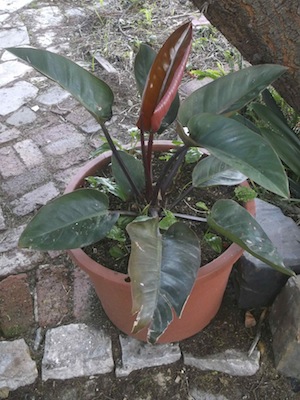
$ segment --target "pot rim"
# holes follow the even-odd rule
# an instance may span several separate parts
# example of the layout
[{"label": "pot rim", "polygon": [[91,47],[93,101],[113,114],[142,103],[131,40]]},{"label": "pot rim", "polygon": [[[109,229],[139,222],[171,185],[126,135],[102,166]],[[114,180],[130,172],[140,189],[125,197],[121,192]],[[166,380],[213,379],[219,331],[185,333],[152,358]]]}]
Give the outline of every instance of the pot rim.
[{"label": "pot rim", "polygon": [[[72,259],[86,272],[96,275],[100,275],[104,278],[120,283],[118,284],[128,285],[128,274],[124,274],[110,269],[95,261],[90,257],[80,248],[67,250],[67,252]],[[239,246],[233,242],[223,253],[213,260],[199,269],[196,280],[206,278],[215,273],[225,265],[229,263],[233,264],[238,260],[243,253],[244,250]],[[65,189],[65,193],[72,192],[81,186],[85,177],[94,173],[99,169],[99,163],[107,164],[109,161],[112,153],[110,150],[101,154],[87,163],[77,171]],[[175,147],[170,140],[157,140],[153,142],[153,151],[163,151]],[[245,204],[245,207],[251,215],[255,216],[255,201],[251,200]],[[245,186],[249,186],[247,180],[240,185]],[[208,152],[204,149],[201,149],[205,152]]]}]

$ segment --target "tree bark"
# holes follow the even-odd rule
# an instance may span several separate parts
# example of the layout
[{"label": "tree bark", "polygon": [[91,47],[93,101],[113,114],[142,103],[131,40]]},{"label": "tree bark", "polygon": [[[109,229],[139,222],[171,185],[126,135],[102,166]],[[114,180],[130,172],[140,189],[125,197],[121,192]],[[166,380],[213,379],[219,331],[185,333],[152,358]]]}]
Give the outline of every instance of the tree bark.
[{"label": "tree bark", "polygon": [[253,65],[258,64],[270,63],[283,65],[289,68],[287,72],[273,85],[285,100],[300,114],[300,0],[192,0],[198,9],[204,13],[207,18],[241,53],[243,57]]}]

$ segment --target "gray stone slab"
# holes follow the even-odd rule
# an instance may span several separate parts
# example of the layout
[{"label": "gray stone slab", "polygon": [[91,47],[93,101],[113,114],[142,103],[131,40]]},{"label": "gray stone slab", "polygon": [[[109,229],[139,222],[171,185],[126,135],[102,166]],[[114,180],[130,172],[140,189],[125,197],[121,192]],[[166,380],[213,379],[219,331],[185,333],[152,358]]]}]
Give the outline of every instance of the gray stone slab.
[{"label": "gray stone slab", "polygon": [[[20,81],[16,83],[11,87],[7,88],[0,88],[0,96],[1,100],[0,105],[0,115],[4,116],[10,113],[15,111],[23,105],[29,100],[35,97],[38,93],[38,89],[33,85],[24,81]],[[22,69],[24,64],[18,63],[19,67]],[[8,64],[8,62],[0,65]]]},{"label": "gray stone slab", "polygon": [[5,230],[6,228],[5,220],[3,212],[1,206],[0,209],[0,230]]},{"label": "gray stone slab", "polygon": [[25,166],[20,160],[12,146],[8,146],[0,148],[0,172],[3,178],[7,178],[21,174],[25,170]]},{"label": "gray stone slab", "polygon": [[[0,87],[4,86],[12,82],[18,78],[20,78],[28,72],[32,70],[32,67],[29,66],[17,60],[11,60],[13,61],[8,61],[1,64],[0,65]],[[3,99],[6,93],[3,91],[1,91],[0,95]],[[12,111],[9,111],[5,113],[1,113],[1,115],[5,115]],[[12,109],[13,112],[15,110],[19,107]],[[7,108],[10,110],[11,107]],[[1,109],[3,106],[2,104]]]},{"label": "gray stone slab", "polygon": [[25,226],[23,225],[18,227],[10,229],[1,234],[0,245],[0,253],[6,252],[14,249],[17,247],[18,239]]},{"label": "gray stone slab", "polygon": [[38,375],[38,373],[35,362],[31,359],[28,346],[23,339],[12,341],[4,341],[0,342],[0,390],[6,388],[9,390],[15,390],[20,387],[34,383]]},{"label": "gray stone slab", "polygon": [[216,395],[194,388],[190,391],[191,398],[194,400],[228,400],[225,396],[221,395]]},{"label": "gray stone slab", "polygon": [[60,103],[68,98],[70,95],[67,91],[58,86],[55,86],[48,89],[43,93],[36,98],[36,100],[42,104],[47,105],[52,105]]},{"label": "gray stone slab", "polygon": [[[276,296],[287,281],[288,276],[278,272],[266,264],[245,252],[234,268],[232,275],[239,307],[247,309],[271,305]],[[256,208],[257,206],[256,218],[277,249],[283,260],[286,266],[291,268],[298,273],[300,272],[300,230],[296,223],[290,218],[285,216],[279,208],[275,206],[258,199],[256,199]]]},{"label": "gray stone slab", "polygon": [[254,351],[250,358],[246,353],[232,349],[228,349],[223,353],[219,353],[204,357],[196,357],[191,354],[183,353],[184,360],[184,364],[195,367],[201,370],[213,370],[229,374],[235,376],[250,376],[255,374],[259,369],[259,364],[260,354],[258,351]]},{"label": "gray stone slab", "polygon": [[178,344],[165,344],[151,345],[127,336],[119,336],[122,352],[122,366],[116,366],[116,376],[121,377],[128,376],[132,371],[144,368],[157,366],[170,364],[178,361],[181,357],[181,352]]},{"label": "gray stone slab", "polygon": [[7,29],[0,30],[0,49],[17,46],[24,45],[28,45],[30,44],[30,40],[28,34],[26,26],[22,26],[24,27],[19,27]]},{"label": "gray stone slab", "polygon": [[10,12],[10,13],[18,10],[30,3],[33,1],[31,0],[1,0],[0,4],[1,6],[0,8],[2,12]]},{"label": "gray stone slab", "polygon": [[33,140],[29,139],[24,139],[26,140],[20,141],[13,146],[26,166],[30,168],[43,163],[44,161],[44,157],[43,155],[36,144],[35,144]]},{"label": "gray stone slab", "polygon": [[24,195],[19,199],[13,201],[11,204],[12,205],[14,214],[21,216],[23,216],[33,211],[38,207],[45,204],[60,194],[53,182],[48,182],[50,183],[45,184]]},{"label": "gray stone slab", "polygon": [[42,32],[47,26],[47,31],[49,31],[49,28],[59,26],[63,22],[64,18],[61,10],[56,6],[50,5],[52,6],[47,6],[34,9],[29,9],[24,11],[22,14],[31,20],[31,30],[34,32],[41,30]]},{"label": "gray stone slab", "polygon": [[13,140],[18,138],[19,137],[21,133],[18,129],[14,128],[9,129],[3,126],[4,128],[0,133],[0,144],[6,143]]},{"label": "gray stone slab", "polygon": [[89,327],[84,324],[71,324],[48,330],[46,334],[44,355],[42,362],[42,380],[45,381],[49,379],[68,379],[76,377],[100,374],[105,374],[111,372],[114,367],[112,355],[111,339],[101,330]]},{"label": "gray stone slab", "polygon": [[36,114],[29,108],[24,106],[11,115],[6,121],[9,124],[18,127],[24,125],[33,123],[36,119]]},{"label": "gray stone slab", "polygon": [[0,278],[15,274],[22,273],[28,271],[32,269],[42,262],[43,262],[44,258],[44,254],[41,252],[34,252],[23,250],[16,249],[0,254]]},{"label": "gray stone slab", "polygon": [[298,379],[300,379],[300,294],[300,274],[296,277],[291,277],[286,284],[277,297],[272,306],[269,319],[273,339],[272,343],[276,367],[280,373],[286,376]]}]

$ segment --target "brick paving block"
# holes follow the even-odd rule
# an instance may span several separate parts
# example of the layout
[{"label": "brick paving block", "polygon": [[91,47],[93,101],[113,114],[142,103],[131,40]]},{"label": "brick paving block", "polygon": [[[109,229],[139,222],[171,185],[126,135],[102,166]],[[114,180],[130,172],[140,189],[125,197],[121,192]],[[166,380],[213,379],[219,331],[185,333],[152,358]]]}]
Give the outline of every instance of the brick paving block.
[{"label": "brick paving block", "polygon": [[43,163],[44,161],[44,157],[42,153],[39,149],[37,145],[31,140],[27,139],[22,141],[15,144],[14,147],[17,152],[24,163],[29,168]]},{"label": "brick paving block", "polygon": [[70,272],[68,268],[63,265],[56,266],[42,266],[37,272],[37,282],[36,286],[38,323],[42,327],[54,326],[60,324],[69,314],[69,305],[71,302],[72,290]]},{"label": "brick paving block", "polygon": [[7,146],[0,149],[0,174],[1,174],[3,178],[9,178],[9,177],[18,175],[25,171],[25,166],[18,157],[14,150],[11,146]]},{"label": "brick paving block", "polygon": [[76,320],[82,320],[82,321],[86,320],[90,317],[91,313],[91,306],[90,302],[91,296],[92,291],[94,290],[87,274],[77,267],[75,267],[73,274],[74,281],[73,284],[73,314]]},{"label": "brick paving block", "polygon": [[21,274],[19,275],[10,276],[0,282],[0,328],[4,337],[9,338],[19,335],[26,332],[34,326],[33,302],[28,283],[27,282],[27,274]]},{"label": "brick paving block", "polygon": [[45,205],[49,201],[53,199],[60,194],[53,182],[50,182],[22,196],[21,198],[11,202],[13,209],[14,214],[21,216],[23,216],[35,210],[38,206]]}]

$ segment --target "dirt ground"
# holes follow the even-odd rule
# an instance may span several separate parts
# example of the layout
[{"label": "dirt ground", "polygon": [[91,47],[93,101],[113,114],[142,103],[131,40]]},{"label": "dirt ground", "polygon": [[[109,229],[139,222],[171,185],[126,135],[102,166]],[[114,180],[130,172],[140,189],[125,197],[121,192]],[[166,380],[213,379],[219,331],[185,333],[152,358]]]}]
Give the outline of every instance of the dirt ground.
[{"label": "dirt ground", "polygon": [[[157,48],[177,26],[190,18],[200,19],[200,15],[188,1],[162,0],[157,2],[133,0],[118,0],[106,2],[99,1],[99,6],[94,9],[88,9],[86,18],[80,26],[72,27],[75,31],[69,34],[73,60],[92,63],[94,72],[111,85],[116,96],[114,116],[110,124],[114,136],[124,143],[130,140],[127,130],[134,125],[138,114],[139,101],[132,72],[134,57],[140,42],[146,42]],[[197,387],[206,392],[225,397],[229,400],[277,400],[300,399],[300,383],[283,377],[275,370],[271,344],[271,337],[267,322],[263,326],[261,339],[258,345],[261,352],[261,368],[253,377],[235,377],[215,372],[201,372],[194,368],[184,366],[183,360],[169,366],[145,369],[131,373],[128,378],[117,379],[113,373],[103,376],[59,382],[39,382],[35,387],[21,388],[10,394],[9,400],[48,400],[52,399],[77,400],[193,400],[192,389]],[[238,309],[229,283],[222,306],[217,316],[209,326],[197,335],[182,342],[180,347],[185,351],[193,351],[193,354],[206,355],[233,348],[243,351],[248,351],[256,332],[256,328],[246,329],[244,325],[244,312]],[[228,72],[242,62],[238,52],[230,46],[224,37],[211,27],[204,25],[195,31],[193,50],[188,65],[188,69],[218,69],[220,65]],[[102,314],[105,327],[109,330],[117,349],[118,333],[104,315],[95,299],[95,318]],[[98,52],[119,71],[118,75],[105,72],[92,56]],[[72,4],[81,7],[91,3],[85,0],[65,1],[52,0],[51,4],[61,7]],[[114,355],[117,362],[121,356],[118,348]],[[190,74],[185,74],[184,81],[191,80]],[[258,316],[262,310],[256,310]],[[169,131],[167,135],[173,134]]]}]

